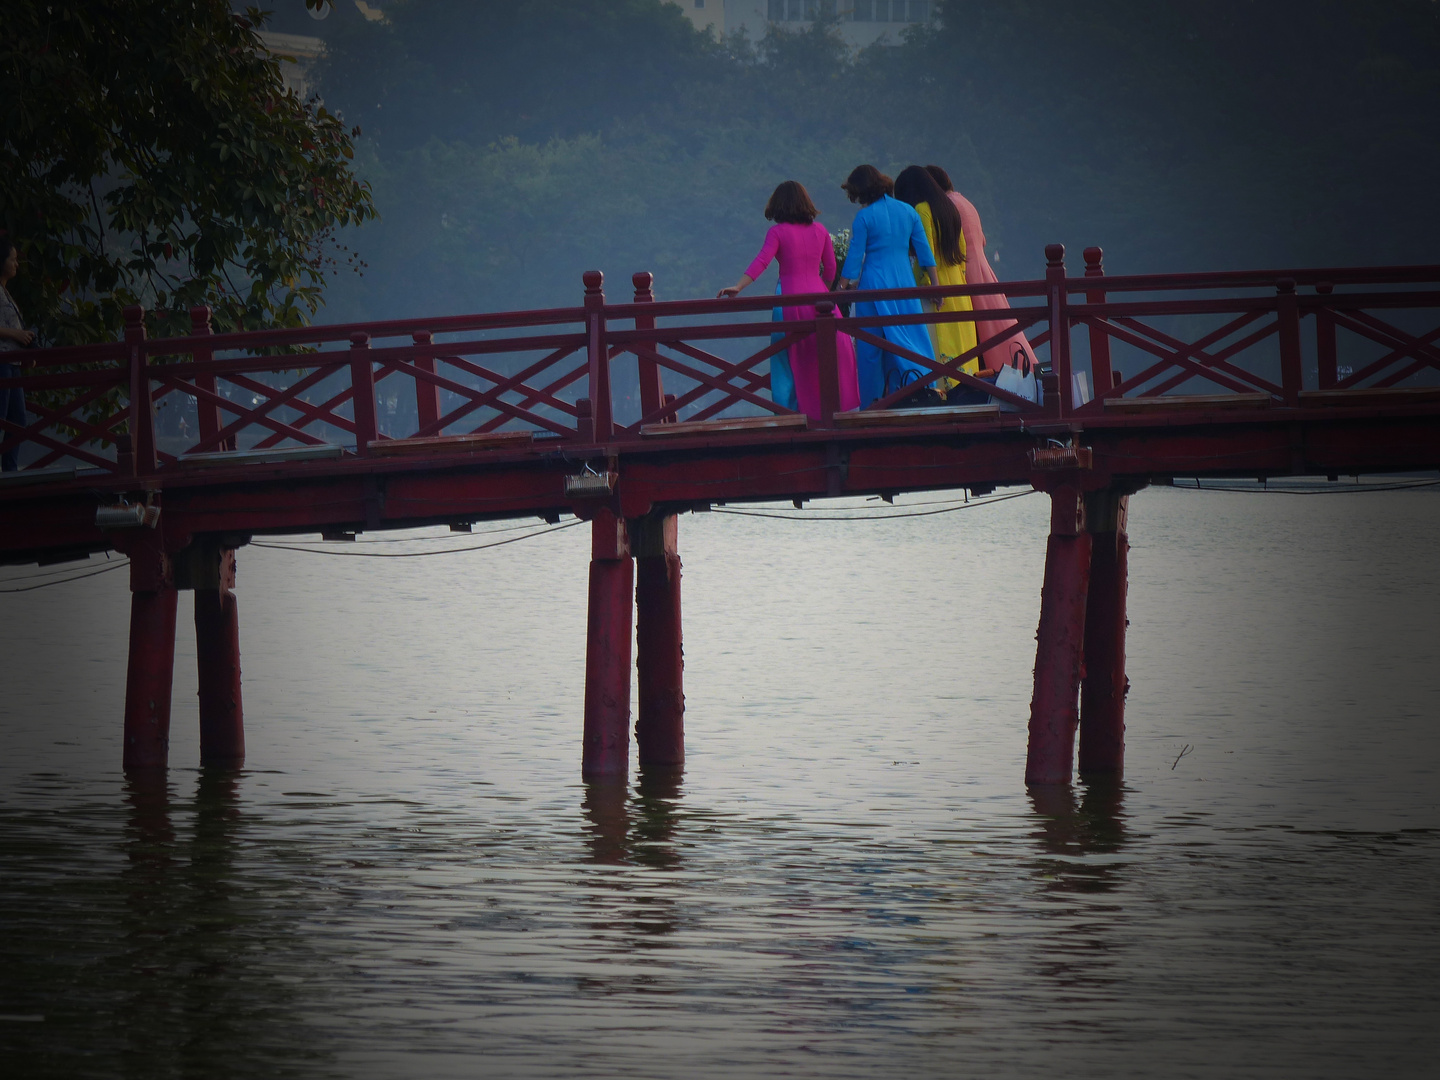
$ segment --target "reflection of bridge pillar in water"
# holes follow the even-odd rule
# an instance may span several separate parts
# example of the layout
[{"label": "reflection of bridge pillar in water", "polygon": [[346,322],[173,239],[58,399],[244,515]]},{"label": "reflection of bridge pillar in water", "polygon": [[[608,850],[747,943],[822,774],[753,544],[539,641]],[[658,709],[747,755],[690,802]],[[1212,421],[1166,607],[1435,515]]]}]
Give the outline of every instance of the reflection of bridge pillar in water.
[{"label": "reflection of bridge pillar in water", "polygon": [[636,565],[638,712],[635,730],[640,766],[676,766],[684,763],[684,709],[681,607],[681,563],[677,549],[677,517],[673,514],[652,513],[633,522],[631,536]]},{"label": "reflection of bridge pillar in water", "polygon": [[630,821],[628,784],[624,777],[610,776],[587,782],[583,801],[584,812],[589,824],[589,844],[593,861],[613,865],[625,863],[629,856],[629,837]]},{"label": "reflection of bridge pillar in water", "polygon": [[1126,608],[1129,546],[1126,525],[1129,497],[1113,487],[1090,493],[1086,497],[1086,522],[1092,545],[1084,646],[1084,677],[1081,689],[1079,744],[1079,770],[1081,774],[1121,774],[1124,766],[1124,706],[1128,684],[1125,671]]},{"label": "reflection of bridge pillar in water", "polygon": [[628,770],[631,644],[634,625],[634,564],[631,557],[626,521],[609,509],[598,509],[592,521],[592,556],[589,581],[582,770],[584,776],[620,775]]}]

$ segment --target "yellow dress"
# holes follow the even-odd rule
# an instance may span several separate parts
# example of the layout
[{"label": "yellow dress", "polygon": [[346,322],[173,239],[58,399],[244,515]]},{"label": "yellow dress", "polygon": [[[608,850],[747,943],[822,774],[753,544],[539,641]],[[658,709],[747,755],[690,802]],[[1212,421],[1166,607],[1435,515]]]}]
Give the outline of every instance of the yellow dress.
[{"label": "yellow dress", "polygon": [[[937,356],[952,359],[977,345],[975,322],[967,321],[932,324],[930,328]],[[935,254],[937,274],[941,285],[966,285],[966,263],[956,264],[948,262],[941,252],[930,206],[924,201],[916,207],[932,250]],[[969,311],[973,310],[971,298],[967,296],[946,298],[941,307],[941,311]],[[979,357],[967,361],[960,370],[973,375],[980,369]],[[963,234],[959,237],[962,258],[967,254]],[[956,380],[946,379],[944,383],[947,390],[956,384]]]}]

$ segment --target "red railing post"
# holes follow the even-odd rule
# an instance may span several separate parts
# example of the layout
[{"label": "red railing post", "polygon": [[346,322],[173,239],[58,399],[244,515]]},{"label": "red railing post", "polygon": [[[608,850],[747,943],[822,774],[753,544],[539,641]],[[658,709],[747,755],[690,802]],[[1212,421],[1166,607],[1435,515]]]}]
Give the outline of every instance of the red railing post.
[{"label": "red railing post", "polygon": [[816,306],[817,369],[819,385],[820,411],[819,426],[823,428],[834,427],[834,415],[839,409],[839,390],[837,344],[837,326],[835,304],[830,301],[821,301]]},{"label": "red railing post", "polygon": [[[1316,334],[1318,369],[1318,385],[1320,389],[1333,389],[1338,382],[1335,320],[1329,304],[1326,300],[1316,310]],[[1328,298],[1333,292],[1333,283],[1321,282],[1315,286],[1317,294]]]},{"label": "red railing post", "polygon": [[585,289],[584,302],[587,338],[589,390],[592,412],[594,441],[603,441],[611,437],[613,429],[606,324],[604,310],[603,273],[599,271],[588,271],[583,274]]},{"label": "red railing post", "polygon": [[132,444],[133,476],[152,476],[157,470],[154,409],[151,394],[147,359],[143,345],[146,338],[143,307],[137,305],[124,308],[124,340],[127,347],[129,370],[129,393],[130,399],[129,432]]},{"label": "red railing post", "polygon": [[[199,441],[204,444],[216,436],[223,426],[223,422],[219,406],[197,395],[196,400]],[[209,337],[213,332],[211,321],[211,309],[203,304],[190,308],[190,336],[195,337]],[[217,379],[213,373],[197,374],[194,381],[197,389],[217,395]],[[192,349],[192,358],[197,363],[213,360],[213,349],[197,341]],[[214,448],[218,450],[231,450],[235,449],[233,436]]]},{"label": "red railing post", "polygon": [[358,332],[350,336],[350,361],[352,384],[352,399],[357,455],[364,456],[369,453],[369,444],[378,438],[373,362],[370,357],[370,337],[368,333]]},{"label": "red railing post", "polygon": [[1066,313],[1067,296],[1065,283],[1066,271],[1064,261],[1065,247],[1061,244],[1052,244],[1045,247],[1047,294],[1051,337],[1050,346],[1052,372],[1056,377],[1059,406],[1058,415],[1067,417],[1073,410],[1073,390],[1069,341],[1069,328]]},{"label": "red railing post", "polygon": [[[1093,383],[1092,396],[1097,399],[1103,392],[1112,388],[1110,345],[1109,335],[1101,328],[1091,324],[1089,331],[1091,374]],[[1084,249],[1083,255],[1086,265],[1085,278],[1104,278],[1103,250],[1097,246]],[[1086,291],[1086,303],[1091,304],[1105,304],[1107,294],[1102,287]]]},{"label": "red railing post", "polygon": [[589,398],[581,397],[576,402],[576,437],[579,442],[587,444],[595,442],[594,426],[592,411],[592,404]]},{"label": "red railing post", "polygon": [[[664,406],[663,380],[659,367],[654,361],[640,356],[638,363],[641,404],[641,417],[648,417]],[[654,302],[653,287],[653,275],[648,272],[638,272],[631,277],[634,288],[634,303],[639,304]],[[637,330],[654,329],[655,323],[653,315],[636,315],[635,326]],[[649,348],[654,348],[654,342],[644,342]]]},{"label": "red railing post", "polygon": [[1298,406],[1303,377],[1298,304],[1295,279],[1285,277],[1276,283],[1277,294],[1276,303],[1281,366],[1281,379],[1285,406]]},{"label": "red railing post", "polygon": [[[414,379],[417,409],[418,430],[424,430],[438,422],[440,415],[439,386],[417,377]],[[434,354],[428,351],[434,342],[430,331],[415,331],[411,337],[417,349],[427,350],[417,353],[414,359],[415,369],[434,375],[436,370]]]}]

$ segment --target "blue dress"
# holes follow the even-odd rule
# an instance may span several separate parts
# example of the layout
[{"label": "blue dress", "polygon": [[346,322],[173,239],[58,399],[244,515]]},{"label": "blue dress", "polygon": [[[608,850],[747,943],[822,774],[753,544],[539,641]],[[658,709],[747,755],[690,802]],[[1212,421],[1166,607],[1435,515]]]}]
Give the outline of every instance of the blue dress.
[{"label": "blue dress", "polygon": [[[770,357],[770,368],[771,394],[774,403],[792,411],[799,409],[788,348]],[[778,306],[772,309],[772,322],[782,322],[784,317],[784,308]],[[784,337],[784,333],[771,333],[771,344],[777,343]],[[775,295],[781,295],[781,284],[777,281]]]},{"label": "blue dress", "polygon": [[[915,282],[910,263],[911,247],[922,267],[934,267],[935,259],[918,213],[912,207],[887,195],[857,212],[852,228],[852,238],[841,276],[858,280],[859,289],[914,288]],[[927,376],[930,372],[916,364],[857,338],[855,342],[861,408],[915,379]],[[933,360],[934,354],[928,331],[923,324],[881,327],[872,332],[899,346]],[[924,312],[920,299],[855,303],[853,312],[855,317],[912,314]]]}]

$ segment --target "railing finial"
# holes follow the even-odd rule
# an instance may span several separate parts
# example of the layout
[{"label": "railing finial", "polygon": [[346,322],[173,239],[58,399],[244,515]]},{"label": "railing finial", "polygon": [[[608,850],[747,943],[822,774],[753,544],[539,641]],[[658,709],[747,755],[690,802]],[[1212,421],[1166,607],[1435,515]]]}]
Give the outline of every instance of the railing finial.
[{"label": "railing finial", "polygon": [[206,305],[194,305],[189,310],[191,326],[191,335],[209,334],[211,330],[211,308]]},{"label": "railing finial", "polygon": [[582,278],[587,296],[601,294],[603,290],[604,277],[603,272],[596,270],[590,270],[583,273]]},{"label": "railing finial", "polygon": [[1047,261],[1047,268],[1053,268],[1064,267],[1065,246],[1062,244],[1050,244],[1045,247],[1045,254]]},{"label": "railing finial", "polygon": [[1103,276],[1104,272],[1103,265],[1103,249],[1097,246],[1084,248],[1083,257],[1086,265],[1085,276]]},{"label": "railing finial", "polygon": [[632,283],[635,290],[635,303],[644,303],[653,301],[653,273],[646,271],[642,271],[632,274]]}]

